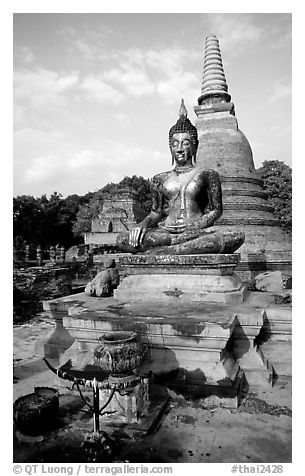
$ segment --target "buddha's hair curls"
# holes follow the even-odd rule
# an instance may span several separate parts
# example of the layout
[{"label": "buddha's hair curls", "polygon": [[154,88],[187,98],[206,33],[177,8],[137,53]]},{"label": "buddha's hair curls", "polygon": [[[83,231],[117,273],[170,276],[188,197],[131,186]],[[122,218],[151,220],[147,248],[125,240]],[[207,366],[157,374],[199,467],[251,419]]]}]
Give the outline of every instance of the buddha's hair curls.
[{"label": "buddha's hair curls", "polygon": [[188,132],[190,135],[191,141],[196,152],[199,144],[198,137],[197,129],[196,128],[187,117],[187,111],[185,107],[183,99],[182,99],[180,108],[179,113],[179,118],[174,126],[173,125],[169,131],[169,146],[171,146],[172,138],[175,133],[183,133]]}]

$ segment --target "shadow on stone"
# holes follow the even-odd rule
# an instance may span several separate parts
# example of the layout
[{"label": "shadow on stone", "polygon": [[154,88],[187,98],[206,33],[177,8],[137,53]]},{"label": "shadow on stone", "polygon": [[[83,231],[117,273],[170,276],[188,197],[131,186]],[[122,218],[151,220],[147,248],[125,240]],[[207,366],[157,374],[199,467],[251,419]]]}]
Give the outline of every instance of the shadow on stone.
[{"label": "shadow on stone", "polygon": [[268,315],[265,315],[264,320],[264,322],[262,327],[254,342],[255,345],[261,345],[266,342],[271,338],[272,332],[271,327],[271,323],[267,316]]},{"label": "shadow on stone", "polygon": [[235,328],[227,343],[226,348],[228,352],[232,353],[235,359],[241,359],[244,355],[248,353],[251,348],[251,344],[249,339],[242,326],[238,324]]}]

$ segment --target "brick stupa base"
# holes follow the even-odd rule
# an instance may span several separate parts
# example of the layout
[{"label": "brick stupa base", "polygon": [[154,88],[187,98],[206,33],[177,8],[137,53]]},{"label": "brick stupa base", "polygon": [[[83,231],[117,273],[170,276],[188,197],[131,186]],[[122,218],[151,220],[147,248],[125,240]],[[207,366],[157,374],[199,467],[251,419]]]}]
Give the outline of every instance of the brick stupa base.
[{"label": "brick stupa base", "polygon": [[209,254],[207,255],[166,255],[162,256],[142,255],[120,257],[120,264],[124,272],[123,280],[114,293],[115,300],[125,301],[176,302],[203,302],[226,303],[243,303],[246,288],[239,276],[234,272],[239,260],[239,254]]}]

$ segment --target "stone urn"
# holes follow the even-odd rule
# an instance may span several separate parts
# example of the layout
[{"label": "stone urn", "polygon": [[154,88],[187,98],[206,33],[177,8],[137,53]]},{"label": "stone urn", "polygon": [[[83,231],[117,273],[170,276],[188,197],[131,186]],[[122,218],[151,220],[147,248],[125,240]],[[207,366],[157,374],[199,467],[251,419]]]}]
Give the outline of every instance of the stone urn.
[{"label": "stone urn", "polygon": [[134,372],[144,359],[146,357],[148,349],[146,344],[139,342],[139,338],[137,333],[125,331],[105,334],[99,337],[100,344],[94,349],[94,358],[101,368],[103,370],[111,375],[118,377],[121,377],[133,374]]}]

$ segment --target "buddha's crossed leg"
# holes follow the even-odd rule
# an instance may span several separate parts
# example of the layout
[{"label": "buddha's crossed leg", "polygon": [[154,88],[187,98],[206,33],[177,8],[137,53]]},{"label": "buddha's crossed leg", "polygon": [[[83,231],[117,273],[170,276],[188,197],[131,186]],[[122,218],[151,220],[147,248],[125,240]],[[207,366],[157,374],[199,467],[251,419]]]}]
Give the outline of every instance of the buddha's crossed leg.
[{"label": "buddha's crossed leg", "polygon": [[243,232],[222,227],[210,227],[205,229],[195,228],[192,230],[187,230],[179,234],[172,234],[161,228],[150,230],[146,233],[143,244],[135,248],[129,244],[129,232],[122,233],[118,236],[117,243],[121,250],[133,253],[141,253],[156,255],[165,254],[216,254],[220,253],[225,254],[233,253],[241,246],[244,241],[245,237]]},{"label": "buddha's crossed leg", "polygon": [[152,248],[161,247],[166,247],[172,244],[172,235],[165,230],[159,228],[155,228],[157,229],[148,230],[144,238],[143,243],[136,247],[130,245],[129,240],[129,232],[124,232],[119,234],[117,238],[117,245],[121,250],[126,252],[135,253],[144,252]]}]

